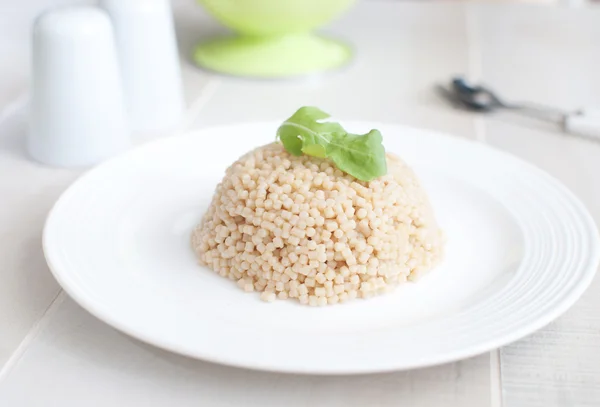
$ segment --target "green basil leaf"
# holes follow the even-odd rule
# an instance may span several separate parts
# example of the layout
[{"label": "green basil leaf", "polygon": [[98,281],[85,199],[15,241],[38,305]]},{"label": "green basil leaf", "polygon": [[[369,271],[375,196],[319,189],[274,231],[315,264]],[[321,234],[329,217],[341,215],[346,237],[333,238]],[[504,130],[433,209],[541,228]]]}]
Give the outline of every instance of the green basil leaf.
[{"label": "green basil leaf", "polygon": [[315,107],[307,106],[299,109],[279,127],[277,134],[287,151],[293,155],[298,156],[302,155],[304,147],[317,144],[321,145],[325,147],[327,143],[325,134],[333,132],[345,132],[341,125],[337,123],[323,122],[318,121],[330,117],[330,115]]},{"label": "green basil leaf", "polygon": [[382,136],[378,130],[372,130],[364,135],[347,133],[339,123],[331,122],[323,122],[319,120],[328,119],[330,115],[315,107],[308,106],[301,108],[282,124],[277,131],[277,136],[289,153],[296,156],[304,154],[320,158],[327,158],[332,160],[338,169],[349,174],[362,181],[369,181],[387,173],[385,150],[382,144]]},{"label": "green basil leaf", "polygon": [[327,156],[326,147],[320,144],[311,144],[313,145],[308,145],[302,148],[302,152],[307,155],[316,157],[321,158],[326,158]]},{"label": "green basil leaf", "polygon": [[387,173],[387,166],[385,150],[382,144],[382,134],[377,130],[372,130],[364,135],[333,133],[326,150],[327,157],[331,159],[339,169],[363,181],[369,181],[384,175]]}]

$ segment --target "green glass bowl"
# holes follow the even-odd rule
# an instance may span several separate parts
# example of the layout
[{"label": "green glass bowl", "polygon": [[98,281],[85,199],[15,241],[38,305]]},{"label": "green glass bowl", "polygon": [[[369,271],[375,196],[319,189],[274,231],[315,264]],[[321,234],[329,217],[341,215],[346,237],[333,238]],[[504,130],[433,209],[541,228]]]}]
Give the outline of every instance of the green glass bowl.
[{"label": "green glass bowl", "polygon": [[198,45],[194,53],[194,59],[197,64],[210,70],[232,75],[271,78],[306,75],[339,68],[348,62],[352,55],[351,48],[342,42],[317,35],[311,32],[316,28],[325,24],[350,7],[356,0],[198,0],[212,16],[235,32],[234,36],[211,39]]}]

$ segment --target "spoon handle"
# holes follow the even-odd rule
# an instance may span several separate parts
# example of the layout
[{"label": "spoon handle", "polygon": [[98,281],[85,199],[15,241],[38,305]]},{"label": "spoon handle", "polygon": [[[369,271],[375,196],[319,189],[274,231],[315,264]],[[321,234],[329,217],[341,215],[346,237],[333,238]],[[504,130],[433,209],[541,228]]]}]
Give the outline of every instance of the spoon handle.
[{"label": "spoon handle", "polygon": [[600,141],[600,116],[594,116],[584,111],[580,113],[571,115],[566,117],[563,125],[565,132],[587,138],[592,139],[596,141]]},{"label": "spoon handle", "polygon": [[514,112],[529,117],[557,124],[561,124],[564,123],[565,119],[572,114],[556,108],[543,106],[532,104],[515,104],[513,105],[505,105],[505,107]]}]

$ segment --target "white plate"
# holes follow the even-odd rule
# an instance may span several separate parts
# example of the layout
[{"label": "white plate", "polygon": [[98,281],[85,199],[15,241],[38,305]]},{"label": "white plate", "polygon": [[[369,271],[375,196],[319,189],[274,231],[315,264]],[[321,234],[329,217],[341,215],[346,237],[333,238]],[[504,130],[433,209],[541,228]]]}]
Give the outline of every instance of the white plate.
[{"label": "white plate", "polygon": [[429,193],[439,221],[449,238],[444,262],[418,282],[405,284],[389,295],[316,309],[290,301],[262,302],[257,293],[244,293],[235,283],[197,265],[188,241],[192,227],[200,220],[226,167],[249,149],[273,140],[277,123],[265,123],[207,129],[149,144],[103,164],[83,176],[61,197],[50,214],[44,232],[44,251],[52,272],[67,292],[81,305],[103,321],[139,339],[174,352],[219,363],[273,371],[332,374],[390,371],[437,364],[475,355],[514,341],[544,326],[569,308],[589,285],[599,262],[599,240],[596,226],[583,205],[561,184],[535,167],[506,154],[473,142],[406,127],[373,123],[348,123],[353,130],[379,128],[384,135],[387,149],[400,155],[415,169]]}]

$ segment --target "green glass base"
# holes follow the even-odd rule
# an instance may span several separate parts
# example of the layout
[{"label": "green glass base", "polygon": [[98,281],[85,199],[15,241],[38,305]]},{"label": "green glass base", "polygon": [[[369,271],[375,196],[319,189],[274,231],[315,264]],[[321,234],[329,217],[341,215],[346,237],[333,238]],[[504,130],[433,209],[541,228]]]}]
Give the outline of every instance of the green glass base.
[{"label": "green glass base", "polygon": [[198,45],[195,50],[194,57],[195,62],[200,66],[210,70],[231,75],[270,78],[277,78],[306,75],[337,69],[346,64],[351,59],[352,53],[351,49],[344,43],[310,34],[301,34],[276,37],[250,37],[242,36],[230,38],[218,38]]}]

